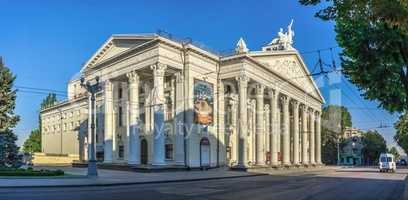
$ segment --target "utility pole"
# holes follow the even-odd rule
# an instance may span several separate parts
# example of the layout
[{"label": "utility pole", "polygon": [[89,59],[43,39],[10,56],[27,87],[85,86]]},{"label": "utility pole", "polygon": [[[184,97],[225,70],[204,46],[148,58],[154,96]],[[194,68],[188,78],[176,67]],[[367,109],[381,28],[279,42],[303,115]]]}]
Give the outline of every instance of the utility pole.
[{"label": "utility pole", "polygon": [[89,95],[91,95],[91,107],[89,112],[91,112],[91,123],[91,134],[90,143],[88,149],[88,156],[89,154],[88,163],[88,175],[89,177],[93,177],[98,176],[95,155],[95,133],[96,135],[95,128],[95,109],[94,111],[95,103],[95,95],[101,88],[99,82],[99,78],[97,75],[95,78],[96,83],[92,84],[88,81],[87,80],[85,84],[85,78],[81,76],[81,86],[86,89]]}]

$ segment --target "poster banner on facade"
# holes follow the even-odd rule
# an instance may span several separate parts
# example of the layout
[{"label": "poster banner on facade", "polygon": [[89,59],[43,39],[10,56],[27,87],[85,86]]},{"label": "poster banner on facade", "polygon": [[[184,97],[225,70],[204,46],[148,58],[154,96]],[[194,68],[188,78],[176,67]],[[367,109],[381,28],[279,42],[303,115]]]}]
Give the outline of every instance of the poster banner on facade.
[{"label": "poster banner on facade", "polygon": [[195,123],[203,125],[212,125],[213,123],[213,119],[214,97],[214,88],[212,84],[205,81],[195,79],[194,82],[194,119]]}]

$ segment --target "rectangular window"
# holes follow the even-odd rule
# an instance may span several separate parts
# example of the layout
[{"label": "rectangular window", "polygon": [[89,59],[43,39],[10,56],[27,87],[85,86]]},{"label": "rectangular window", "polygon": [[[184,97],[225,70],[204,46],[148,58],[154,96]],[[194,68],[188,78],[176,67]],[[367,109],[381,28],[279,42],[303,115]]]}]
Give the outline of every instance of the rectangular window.
[{"label": "rectangular window", "polygon": [[121,159],[123,159],[124,155],[124,146],[122,145],[119,146],[118,157]]},{"label": "rectangular window", "polygon": [[118,98],[121,99],[122,99],[123,88],[122,90],[121,86],[118,91]]},{"label": "rectangular window", "polygon": [[120,105],[118,113],[118,124],[121,128],[123,126],[122,119],[123,118],[122,115],[123,114],[122,111],[123,113],[122,108]]},{"label": "rectangular window", "polygon": [[165,147],[165,159],[168,160],[173,160],[173,145],[171,144],[166,144]]}]

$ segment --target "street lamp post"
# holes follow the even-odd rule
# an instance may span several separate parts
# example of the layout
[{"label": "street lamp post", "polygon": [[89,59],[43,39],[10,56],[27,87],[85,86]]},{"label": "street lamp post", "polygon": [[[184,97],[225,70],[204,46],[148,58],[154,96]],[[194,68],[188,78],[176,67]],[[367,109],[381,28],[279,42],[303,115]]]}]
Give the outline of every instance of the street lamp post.
[{"label": "street lamp post", "polygon": [[340,165],[340,140],[341,139],[337,138],[337,165]]},{"label": "street lamp post", "polygon": [[89,149],[88,170],[88,176],[96,176],[98,175],[97,170],[97,168],[95,156],[95,112],[94,108],[95,106],[95,95],[101,88],[99,82],[99,78],[98,75],[95,79],[96,83],[92,84],[88,81],[85,84],[85,81],[84,77],[81,77],[81,86],[84,87],[91,96],[91,106],[90,110],[91,114],[91,135]]},{"label": "street lamp post", "polygon": [[60,117],[60,156],[64,155],[63,154],[63,120],[62,109],[58,109]]}]

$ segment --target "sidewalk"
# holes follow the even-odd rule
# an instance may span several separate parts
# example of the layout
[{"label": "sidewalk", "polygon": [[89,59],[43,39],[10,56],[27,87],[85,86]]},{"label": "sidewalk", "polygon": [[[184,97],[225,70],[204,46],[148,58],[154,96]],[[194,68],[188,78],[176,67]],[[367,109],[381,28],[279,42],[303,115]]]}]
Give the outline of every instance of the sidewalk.
[{"label": "sidewalk", "polygon": [[[90,178],[86,177],[86,168],[58,167],[52,167],[54,169],[61,169],[72,176],[46,178],[27,178],[21,177],[17,178],[9,177],[0,177],[0,188],[40,187],[68,187],[91,186],[106,186],[123,185],[142,184],[155,183],[178,182],[190,181],[209,180],[245,177],[267,175],[262,173],[256,173],[236,171],[231,171],[225,168],[213,169],[206,171],[192,171],[172,172],[150,173],[143,173],[123,171],[108,170],[98,169],[99,176],[95,178]],[[40,167],[43,168],[51,168],[51,167]]]},{"label": "sidewalk", "polygon": [[288,176],[310,175],[319,174],[323,172],[332,172],[343,169],[345,167],[339,166],[322,166],[322,167],[302,168],[292,168],[288,169],[280,168],[277,169],[273,168],[260,168],[248,169],[247,171],[250,173],[262,173],[271,175]]}]

